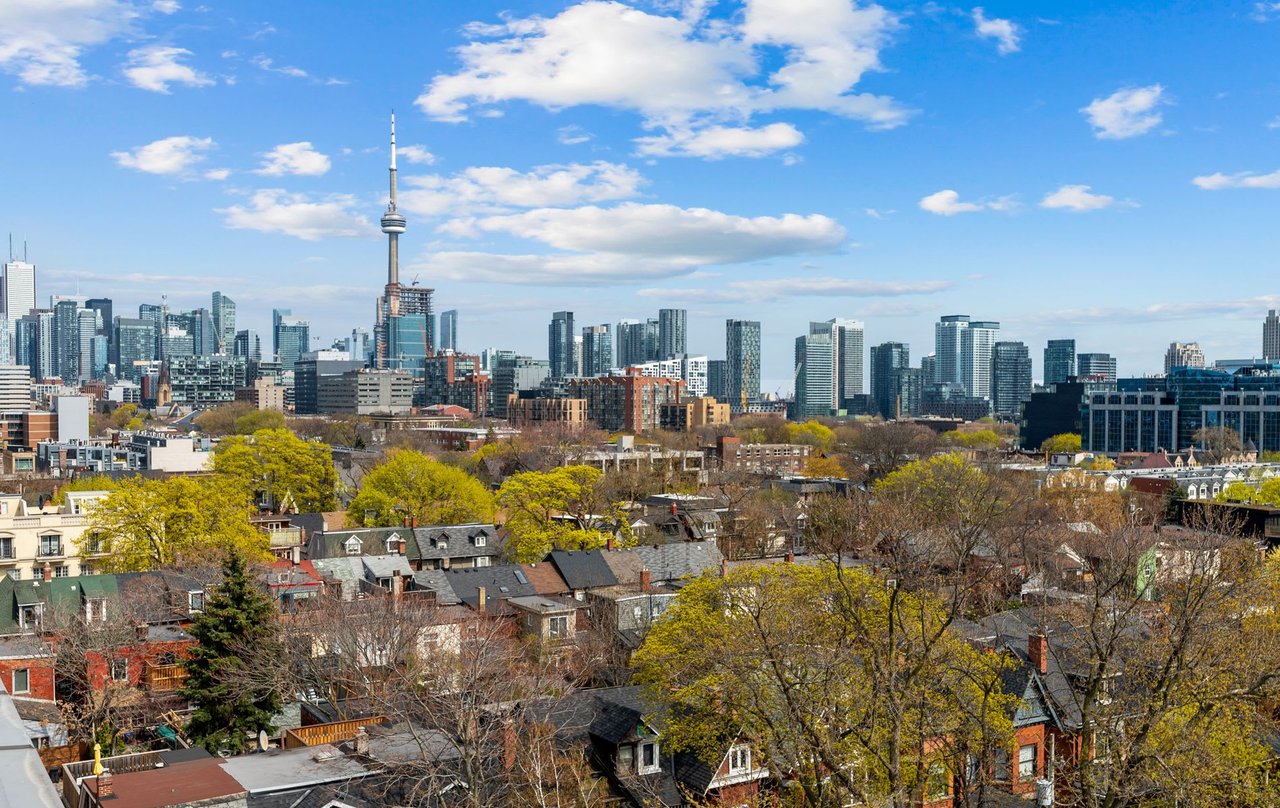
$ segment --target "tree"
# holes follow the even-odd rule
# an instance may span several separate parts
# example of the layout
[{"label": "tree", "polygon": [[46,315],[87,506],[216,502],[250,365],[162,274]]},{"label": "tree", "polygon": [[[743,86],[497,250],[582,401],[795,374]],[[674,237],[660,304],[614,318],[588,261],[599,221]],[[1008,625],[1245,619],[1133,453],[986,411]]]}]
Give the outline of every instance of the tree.
[{"label": "tree", "polygon": [[195,426],[202,432],[208,435],[215,436],[227,435],[236,433],[235,423],[238,418],[253,411],[252,405],[247,402],[234,402],[217,406],[203,412],[194,419]]},{"label": "tree", "polygon": [[1243,446],[1240,434],[1237,430],[1229,429],[1222,427],[1206,427],[1195,430],[1192,436],[1192,443],[1212,453],[1221,455],[1240,452]]},{"label": "tree", "polygon": [[800,424],[790,423],[786,424],[786,434],[789,442],[806,444],[823,451],[829,450],[835,445],[835,434],[831,428],[820,422],[811,420]]},{"label": "tree", "polygon": [[977,450],[991,450],[999,448],[1004,442],[1003,438],[992,429],[984,429],[973,431],[967,431],[953,430],[943,434],[942,440],[947,443]]},{"label": "tree", "polygon": [[1117,468],[1115,462],[1105,455],[1101,454],[1095,454],[1080,463],[1079,466],[1082,468],[1095,471],[1111,471]]},{"label": "tree", "polygon": [[926,427],[910,423],[891,422],[865,425],[857,434],[852,444],[853,454],[867,464],[869,477],[874,481],[892,472],[907,462],[931,455],[936,449],[938,439],[936,433]]},{"label": "tree", "polygon": [[304,441],[285,429],[263,429],[250,436],[231,436],[220,441],[214,457],[214,471],[233,479],[271,508],[276,508],[288,496],[302,512],[333,511],[337,506],[337,474],[333,464],[331,447],[324,443]]},{"label": "tree", "polygon": [[107,491],[114,490],[118,484],[116,479],[104,474],[82,474],[60,485],[55,493],[49,500],[50,504],[60,505],[65,502],[66,494],[70,492],[95,491]]},{"label": "tree", "polygon": [[949,748],[994,749],[1012,742],[1010,716],[1016,700],[1002,693],[999,676],[1007,663],[1000,655],[981,653],[946,628],[946,611],[933,596],[912,594],[866,571],[822,563],[755,566],[735,569],[722,578],[706,575],[683,587],[663,619],[652,628],[634,659],[638,680],[667,712],[667,747],[692,752],[714,766],[727,741],[739,737],[753,745],[771,769],[788,774],[808,805],[915,805],[931,774],[948,764]]},{"label": "tree", "polygon": [[616,503],[609,502],[599,495],[597,484],[603,474],[599,469],[589,466],[567,466],[543,472],[525,472],[511,476],[498,490],[497,501],[507,514],[507,554],[518,562],[537,562],[553,549],[593,549],[603,545],[608,534],[620,529],[629,536],[629,529],[624,515]]},{"label": "tree", "polygon": [[494,498],[484,485],[461,469],[447,465],[419,452],[411,450],[393,450],[385,461],[366,474],[359,491],[348,507],[347,516],[349,525],[390,526],[402,524],[407,518],[421,525],[492,522],[494,518]]},{"label": "tree", "polygon": [[1236,481],[1224,487],[1216,499],[1221,502],[1250,502],[1257,498],[1259,491],[1247,483]]},{"label": "tree", "polygon": [[1082,440],[1080,435],[1072,433],[1061,433],[1045,439],[1039,447],[1041,452],[1053,454],[1062,453],[1074,454],[1080,452],[1082,447]]},{"label": "tree", "polygon": [[804,470],[805,476],[819,478],[829,477],[840,478],[847,476],[845,469],[838,459],[830,456],[813,454],[807,461]]},{"label": "tree", "polygon": [[287,424],[283,413],[276,410],[260,410],[254,409],[234,419],[234,432],[239,435],[251,435],[263,430],[287,430]]},{"label": "tree", "polygon": [[223,566],[223,579],[189,629],[198,644],[184,664],[188,677],[182,695],[196,705],[187,731],[193,741],[214,752],[224,748],[238,754],[245,750],[248,740],[261,731],[272,731],[271,718],[279,712],[282,703],[279,690],[249,686],[244,671],[253,659],[280,645],[277,611],[271,600],[260,591],[247,568],[245,556],[233,547],[228,553]]},{"label": "tree", "polygon": [[106,572],[124,572],[160,569],[180,563],[197,563],[210,560],[233,548],[252,560],[268,557],[269,537],[250,524],[249,517],[256,511],[248,494],[240,484],[221,476],[203,478],[177,477],[161,480],[149,480],[138,477],[124,480],[89,511],[86,540],[80,550],[83,559]]}]

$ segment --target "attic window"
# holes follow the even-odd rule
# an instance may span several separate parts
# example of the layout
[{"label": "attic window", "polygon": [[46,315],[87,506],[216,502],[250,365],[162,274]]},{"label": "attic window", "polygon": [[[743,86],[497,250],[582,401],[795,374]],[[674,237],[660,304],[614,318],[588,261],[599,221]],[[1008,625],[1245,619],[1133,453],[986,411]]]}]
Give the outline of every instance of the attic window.
[{"label": "attic window", "polygon": [[474,546],[479,547],[487,546],[486,545],[487,538],[485,534],[480,533],[473,536],[473,542]]},{"label": "attic window", "polygon": [[659,772],[661,768],[659,763],[658,748],[658,742],[645,742],[640,744],[640,757],[638,770],[639,774],[651,774]]},{"label": "attic window", "polygon": [[397,533],[392,533],[386,540],[385,544],[387,553],[392,554],[397,553],[399,548],[399,544],[401,540]]},{"label": "attic window", "polygon": [[347,555],[360,555],[362,547],[362,542],[354,536],[352,536],[343,544]]},{"label": "attic window", "polygon": [[205,592],[198,590],[188,591],[188,601],[189,611],[193,613],[204,611],[204,606]]},{"label": "attic window", "polygon": [[729,773],[733,775],[745,773],[751,770],[751,751],[749,747],[745,745],[735,745],[730,748],[728,757],[729,767]]}]

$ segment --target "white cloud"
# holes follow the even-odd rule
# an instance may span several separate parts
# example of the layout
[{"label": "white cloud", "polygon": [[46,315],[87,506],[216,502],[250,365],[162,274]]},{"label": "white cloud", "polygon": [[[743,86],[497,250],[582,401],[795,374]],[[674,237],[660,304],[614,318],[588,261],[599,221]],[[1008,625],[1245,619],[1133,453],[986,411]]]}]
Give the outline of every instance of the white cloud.
[{"label": "white cloud", "polygon": [[133,5],[122,0],[6,0],[0,3],[0,69],[15,74],[24,85],[83,86],[90,80],[78,60],[84,50],[128,33],[139,13]]},{"label": "white cloud", "polygon": [[1045,195],[1040,204],[1041,208],[1054,209],[1063,209],[1079,212],[1084,212],[1104,209],[1117,203],[1113,196],[1091,193],[1089,185],[1064,185],[1056,190]]},{"label": "white cloud", "polygon": [[1201,189],[1208,190],[1240,189],[1244,188],[1261,189],[1280,189],[1280,170],[1266,174],[1258,174],[1254,172],[1243,172],[1227,175],[1220,172],[1209,175],[1195,177],[1192,182]]},{"label": "white cloud", "polygon": [[696,130],[672,129],[666,135],[637,138],[637,154],[649,156],[685,156],[718,159],[725,157],[759,157],[797,146],[805,140],[803,134],[790,123],[774,123],[760,128],[725,126],[710,126]]},{"label": "white cloud", "polygon": [[[473,108],[519,100],[554,110],[584,104],[636,111],[649,129],[665,130],[674,143],[691,130],[730,125],[746,131],[752,115],[784,109],[820,110],[862,121],[873,130],[903,125],[912,113],[889,97],[853,92],[866,72],[880,69],[879,52],[897,25],[896,17],[878,5],[858,6],[848,0],[807,0],[799,14],[793,0],[744,0],[742,14],[714,24],[703,19],[706,3],[688,5],[681,16],[647,12],[621,3],[584,0],[551,17],[512,18],[499,25],[472,25],[465,30],[473,41],[457,50],[463,67],[456,73],[437,75],[416,102],[431,117],[445,121],[463,121]],[[658,137],[653,147],[660,153],[682,153]]]},{"label": "white cloud", "polygon": [[918,202],[919,209],[938,215],[947,216],[989,210],[1001,212],[1009,212],[1017,209],[1017,204],[1012,196],[1004,196],[992,201],[976,202],[966,202],[960,201],[958,192],[950,189],[944,189],[924,197]]},{"label": "white cloud", "polygon": [[937,280],[881,282],[830,277],[793,277],[732,281],[720,288],[702,289],[687,289],[645,288],[637,291],[637,296],[664,299],[678,299],[701,302],[752,303],[770,301],[788,297],[893,297],[931,294],[955,287],[955,281]]},{"label": "white cloud", "polygon": [[644,181],[638,172],[624,165],[602,161],[586,164],[545,165],[524,173],[508,167],[471,167],[452,176],[432,175],[403,177],[399,205],[407,211],[428,215],[474,211],[488,211],[570,205],[633,198]]},{"label": "white cloud", "polygon": [[251,64],[267,72],[272,72],[296,78],[309,78],[307,71],[295,66],[274,66],[274,60],[263,55],[258,55],[250,59]]},{"label": "white cloud", "polygon": [[188,136],[172,136],[138,147],[129,152],[112,152],[111,155],[120,166],[154,174],[167,175],[182,174],[205,159],[205,153],[217,146],[212,138],[199,138]]},{"label": "white cloud", "polygon": [[1266,124],[1265,123],[1266,128],[1274,130],[1275,129],[1280,129],[1280,116],[1277,116]]},{"label": "white cloud", "polygon": [[1280,16],[1280,2],[1269,1],[1267,2],[1255,2],[1251,17],[1258,22],[1268,22]]},{"label": "white cloud", "polygon": [[320,176],[328,172],[331,166],[330,158],[314,149],[312,143],[307,141],[279,145],[264,155],[263,163],[254,173],[269,176],[295,175],[310,176]]},{"label": "white cloud", "polygon": [[576,145],[590,141],[594,136],[578,125],[571,125],[562,127],[557,130],[557,138],[560,143],[567,145]]},{"label": "white cloud", "polygon": [[135,49],[129,52],[127,63],[122,73],[135,86],[146,90],[168,94],[170,84],[182,84],[190,86],[208,86],[215,83],[213,79],[178,61],[191,55],[191,51],[181,48],[155,45]]},{"label": "white cloud", "polygon": [[1164,96],[1164,89],[1159,83],[1143,87],[1122,89],[1105,98],[1094,99],[1090,104],[1080,110],[1095,129],[1095,136],[1100,139],[1124,139],[1144,134],[1162,123],[1162,114],[1156,107],[1167,102]]},{"label": "white cloud", "polygon": [[977,7],[973,9],[972,16],[978,36],[996,40],[998,53],[1005,55],[1020,51],[1020,28],[1010,20],[999,18],[986,18],[983,7]]},{"label": "white cloud", "polygon": [[210,169],[203,172],[203,178],[210,180],[219,181],[227,179],[231,173],[230,169],[222,168],[215,169]]},{"label": "white cloud", "polygon": [[376,234],[376,227],[356,211],[360,203],[350,194],[334,194],[314,200],[304,194],[289,193],[282,189],[262,189],[253,193],[248,205],[235,205],[215,211],[224,215],[226,226],[235,229],[248,229],[268,233],[279,233],[307,240],[316,240],[328,237],[351,237],[372,236]]},{"label": "white cloud", "polygon": [[154,0],[151,7],[158,12],[167,15],[171,15],[180,10],[181,6],[178,0]]},{"label": "white cloud", "polygon": [[424,146],[420,145],[406,145],[397,147],[398,155],[407,162],[413,164],[433,164],[437,158]]}]

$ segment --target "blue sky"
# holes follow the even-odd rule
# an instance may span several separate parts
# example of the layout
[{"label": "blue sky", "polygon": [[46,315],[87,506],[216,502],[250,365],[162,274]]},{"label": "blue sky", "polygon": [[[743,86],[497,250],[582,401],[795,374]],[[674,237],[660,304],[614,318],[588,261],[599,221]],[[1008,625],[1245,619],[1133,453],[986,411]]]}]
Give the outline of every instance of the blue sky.
[{"label": "blue sky", "polygon": [[1211,360],[1256,354],[1266,308],[1280,306],[1274,283],[1280,233],[1280,2],[866,3],[832,0],[589,2],[226,3],[215,0],[10,0],[0,5],[0,84],[7,92],[0,162],[0,227],[29,242],[40,295],[77,292],[115,298],[118,313],[166,295],[175,307],[204,306],[215,288],[238,300],[241,326],[267,332],[273,305],[310,317],[321,343],[370,323],[385,270],[385,243],[376,222],[386,203],[387,115],[397,110],[403,211],[402,275],[435,288],[438,309],[459,308],[462,348],[509,347],[544,357],[550,312],[570,308],[581,325],[654,315],[662,305],[690,308],[690,350],[722,357],[725,317],[755,318],[764,324],[766,390],[789,388],[792,342],[811,319],[858,318],[867,323],[867,342],[910,341],[914,360],[932,350],[933,321],[950,312],[1003,322],[1003,338],[1027,341],[1037,362],[1046,338],[1075,336],[1081,351],[1111,351],[1126,375],[1158,370],[1168,342],[1199,340]]}]

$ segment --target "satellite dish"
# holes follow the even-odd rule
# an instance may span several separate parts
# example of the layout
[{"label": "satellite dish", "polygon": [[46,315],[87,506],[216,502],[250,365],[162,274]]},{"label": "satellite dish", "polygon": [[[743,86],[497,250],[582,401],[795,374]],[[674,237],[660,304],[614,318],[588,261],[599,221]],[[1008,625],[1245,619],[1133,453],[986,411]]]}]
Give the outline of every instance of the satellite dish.
[{"label": "satellite dish", "polygon": [[268,751],[270,744],[269,738],[265,730],[261,730],[258,734],[258,745],[261,751]]}]

